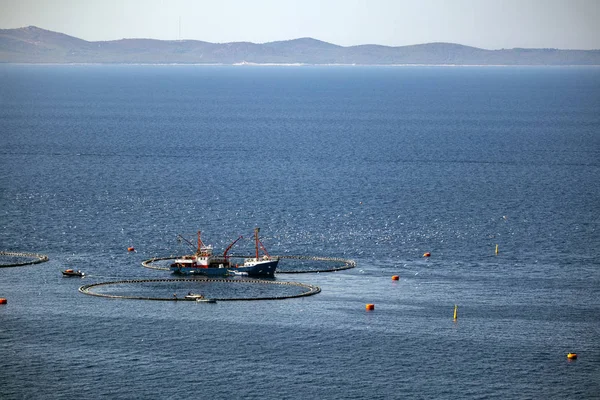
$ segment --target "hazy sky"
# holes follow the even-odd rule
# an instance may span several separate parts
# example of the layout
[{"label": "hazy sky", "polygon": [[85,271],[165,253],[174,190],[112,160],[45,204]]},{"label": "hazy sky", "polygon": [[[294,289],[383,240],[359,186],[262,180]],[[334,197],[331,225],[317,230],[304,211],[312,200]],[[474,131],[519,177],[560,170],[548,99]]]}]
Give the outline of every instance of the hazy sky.
[{"label": "hazy sky", "polygon": [[490,49],[522,47],[531,48],[600,49],[600,0],[329,0],[56,0],[0,0],[0,29],[15,28],[32,25],[92,41],[128,38],[150,38],[167,40],[190,39],[218,42],[248,41],[258,43],[304,37],[311,37],[339,45],[376,44],[395,46],[433,42],[450,42]]}]

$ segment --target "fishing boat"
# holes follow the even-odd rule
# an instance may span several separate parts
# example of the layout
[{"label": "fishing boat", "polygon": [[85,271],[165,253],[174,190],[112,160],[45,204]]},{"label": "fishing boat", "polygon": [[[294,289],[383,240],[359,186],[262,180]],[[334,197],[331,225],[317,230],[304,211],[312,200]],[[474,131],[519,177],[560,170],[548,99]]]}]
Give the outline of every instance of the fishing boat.
[{"label": "fishing boat", "polygon": [[[273,277],[278,264],[279,259],[276,257],[271,257],[262,243],[259,239],[259,228],[255,228],[254,232],[255,248],[255,257],[246,259],[243,265],[233,267],[231,272],[237,275],[245,275],[257,277]],[[260,255],[259,249],[263,251],[264,255]]]},{"label": "fishing boat", "polygon": [[[235,242],[228,247],[223,256],[213,254],[213,246],[204,244],[201,238],[201,232],[197,231],[197,248],[195,254],[189,255],[185,255],[177,259],[170,265],[170,269],[173,273],[187,275],[224,276],[230,275],[228,269],[231,265],[226,252],[232,247]],[[191,246],[193,244],[178,234],[178,238],[184,240]]]},{"label": "fishing boat", "polygon": [[80,277],[84,277],[85,275],[85,273],[79,270],[76,271],[72,269],[69,269],[62,271],[63,276],[71,277],[75,276]]},{"label": "fishing boat", "polygon": [[[212,245],[205,245],[201,239],[201,234],[198,230],[197,237],[197,248],[195,254],[183,256],[177,259],[170,265],[170,269],[174,274],[216,276],[243,275],[255,277],[273,277],[278,263],[278,259],[270,256],[258,238],[259,228],[255,228],[255,257],[246,259],[242,265],[233,265],[229,259],[228,252],[236,242],[243,238],[242,235],[229,245],[222,255],[218,255],[214,254]],[[179,238],[192,245],[189,241],[179,235]],[[259,251],[259,246],[265,254],[260,256]]]}]

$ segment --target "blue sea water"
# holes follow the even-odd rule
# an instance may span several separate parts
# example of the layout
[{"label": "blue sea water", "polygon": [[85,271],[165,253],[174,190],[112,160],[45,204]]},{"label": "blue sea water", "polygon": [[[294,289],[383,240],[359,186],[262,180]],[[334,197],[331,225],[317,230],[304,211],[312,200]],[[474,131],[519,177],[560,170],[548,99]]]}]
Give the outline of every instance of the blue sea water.
[{"label": "blue sea water", "polygon": [[[102,65],[0,65],[0,250],[46,253],[51,261],[28,267],[0,268],[0,295],[9,301],[0,307],[0,399],[40,398],[363,399],[424,398],[600,398],[600,68],[589,67],[266,67]],[[259,225],[264,244],[272,254],[340,257],[356,260],[357,268],[333,273],[277,275],[275,281],[297,281],[319,286],[323,292],[310,297],[286,300],[205,304],[103,299],[78,293],[80,285],[111,280],[169,278],[169,272],[141,268],[142,260],[186,252],[175,238],[178,233],[191,237],[201,228],[204,240],[222,250],[239,235],[250,235]],[[72,266],[89,274],[83,279],[64,279],[59,271]],[[567,352],[577,352],[578,360],[567,361]],[[375,311],[366,312],[365,303],[375,303]],[[457,303],[458,321],[451,319]]]}]

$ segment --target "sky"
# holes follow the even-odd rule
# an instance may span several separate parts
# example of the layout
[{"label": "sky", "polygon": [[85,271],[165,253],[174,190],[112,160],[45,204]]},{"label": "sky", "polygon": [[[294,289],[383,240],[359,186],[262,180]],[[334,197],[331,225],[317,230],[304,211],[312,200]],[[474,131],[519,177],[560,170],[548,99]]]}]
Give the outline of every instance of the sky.
[{"label": "sky", "polygon": [[0,0],[0,29],[34,26],[63,33],[90,41],[116,40],[124,38],[150,38],[164,40],[190,39],[218,43],[245,41],[259,43],[308,37],[343,46],[370,44],[397,46],[437,42],[448,42],[488,49],[516,48],[600,49],[600,0],[247,0]]}]

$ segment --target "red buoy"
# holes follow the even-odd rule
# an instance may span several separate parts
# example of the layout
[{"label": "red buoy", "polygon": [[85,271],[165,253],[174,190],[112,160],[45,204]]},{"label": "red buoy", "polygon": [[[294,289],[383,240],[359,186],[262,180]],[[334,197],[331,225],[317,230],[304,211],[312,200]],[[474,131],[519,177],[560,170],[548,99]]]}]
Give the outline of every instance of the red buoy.
[{"label": "red buoy", "polygon": [[0,298],[0,304],[7,304],[7,299],[5,298]]},{"label": "red buoy", "polygon": [[135,251],[134,247],[128,247],[127,251],[128,250],[130,252],[131,252]]},{"label": "red buoy", "polygon": [[423,257],[430,257],[431,255],[431,253],[429,252],[427,252],[423,254]]},{"label": "red buoy", "polygon": [[399,276],[397,275],[393,275],[392,278],[392,280],[397,281],[399,280]]}]

